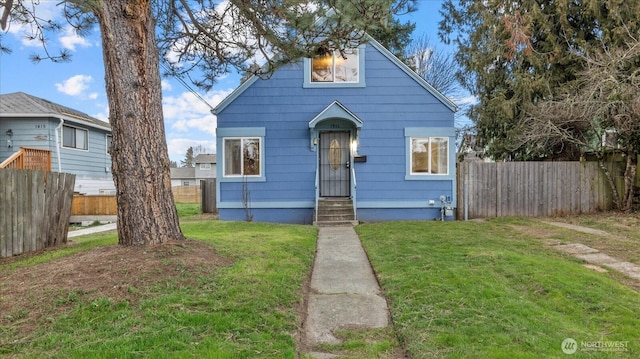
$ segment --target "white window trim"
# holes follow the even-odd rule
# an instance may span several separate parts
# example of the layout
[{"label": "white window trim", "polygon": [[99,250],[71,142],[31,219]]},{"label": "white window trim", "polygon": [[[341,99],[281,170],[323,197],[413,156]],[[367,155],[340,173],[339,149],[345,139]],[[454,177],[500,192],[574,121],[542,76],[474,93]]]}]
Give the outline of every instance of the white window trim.
[{"label": "white window trim", "polygon": [[[427,160],[428,160],[427,167],[428,172],[413,172],[413,156],[414,152],[410,147],[409,152],[410,156],[409,160],[410,166],[410,176],[449,176],[449,159],[450,141],[448,137],[440,136],[413,136],[408,139],[411,147],[414,139],[428,139],[429,146],[427,148],[428,153]],[[431,144],[433,139],[444,139],[447,141],[446,150],[446,157],[447,162],[446,167],[446,173],[432,173],[432,157],[431,153],[432,149]]]},{"label": "white window trim", "polygon": [[[113,143],[113,135],[111,134],[105,134],[105,141],[106,151],[105,151],[107,155],[110,155],[109,150],[109,142]],[[111,138],[111,141],[109,141],[109,138]]]},{"label": "white window trim", "polygon": [[[264,138],[260,136],[228,136],[222,138],[222,155],[223,161],[222,168],[223,178],[263,178],[264,164]],[[259,141],[260,166],[258,175],[246,175],[242,173],[238,175],[225,173],[226,169],[226,140],[240,140],[241,145],[242,147],[243,140],[248,139],[256,139],[256,137]],[[244,166],[240,165],[241,171]],[[243,158],[241,155],[241,159]]]},{"label": "white window trim", "polygon": [[352,82],[311,82],[311,58],[305,58],[303,63],[304,67],[304,75],[303,88],[351,88],[366,87],[365,78],[365,62],[366,44],[362,44],[357,48],[358,52],[358,81]]},{"label": "white window trim", "polygon": [[[222,155],[222,160],[219,160],[216,166],[216,176],[218,182],[266,182],[266,162],[267,162],[265,149],[266,147],[266,127],[224,127],[216,129],[216,152]],[[224,176],[224,139],[233,137],[260,138],[261,142],[261,177],[247,177],[243,176],[227,177]]]},{"label": "white window trim", "polygon": [[200,166],[200,170],[211,170],[212,168],[211,164],[209,163],[201,163]]},{"label": "white window trim", "polygon": [[[405,138],[405,148],[406,154],[405,161],[406,171],[405,180],[451,180],[455,181],[455,152],[452,147],[455,145],[455,128],[451,127],[407,127],[404,132]],[[412,138],[425,138],[428,137],[448,138],[447,155],[448,160],[447,167],[447,174],[417,173],[412,173]]]},{"label": "white window trim", "polygon": [[[89,130],[81,127],[65,124],[60,128],[61,133],[62,143],[62,148],[73,150],[83,151],[88,152],[89,150]],[[80,130],[85,132],[86,134],[86,148],[82,148],[65,146],[64,143],[65,143],[64,130],[65,127],[72,128],[76,131]],[[77,146],[77,141],[76,144]]]}]

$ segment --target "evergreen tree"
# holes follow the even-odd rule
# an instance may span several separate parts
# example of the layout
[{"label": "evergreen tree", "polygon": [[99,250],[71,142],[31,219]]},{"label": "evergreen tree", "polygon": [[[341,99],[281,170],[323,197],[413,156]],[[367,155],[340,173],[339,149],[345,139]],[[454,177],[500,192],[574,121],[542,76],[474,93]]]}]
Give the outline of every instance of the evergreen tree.
[{"label": "evergreen tree", "polygon": [[416,0],[394,0],[392,3],[392,7],[402,6],[405,10],[402,14],[389,13],[386,26],[375,28],[369,34],[386,48],[391,51],[394,55],[405,62],[407,62],[405,51],[411,42],[411,36],[415,28],[415,24],[409,21],[401,23],[397,16],[416,11],[418,5]]},{"label": "evergreen tree", "polygon": [[471,108],[468,115],[475,122],[479,141],[486,146],[488,154],[497,159],[536,159],[547,158],[576,159],[580,153],[580,147],[570,143],[559,143],[546,147],[544,152],[533,150],[531,144],[517,148],[512,145],[520,128],[518,124],[526,115],[524,110],[528,105],[560,96],[576,79],[576,74],[585,68],[584,59],[576,55],[592,53],[599,49],[622,45],[628,38],[628,34],[638,34],[640,30],[640,1],[557,0],[524,0],[516,2],[504,0],[498,0],[488,3],[471,0],[448,0],[443,4],[439,35],[445,41],[453,41],[458,47],[456,58],[461,67],[458,76],[462,84],[479,99],[479,103]]},{"label": "evergreen tree", "polygon": [[193,147],[189,147],[186,152],[184,160],[181,160],[181,167],[194,167],[194,152]]}]

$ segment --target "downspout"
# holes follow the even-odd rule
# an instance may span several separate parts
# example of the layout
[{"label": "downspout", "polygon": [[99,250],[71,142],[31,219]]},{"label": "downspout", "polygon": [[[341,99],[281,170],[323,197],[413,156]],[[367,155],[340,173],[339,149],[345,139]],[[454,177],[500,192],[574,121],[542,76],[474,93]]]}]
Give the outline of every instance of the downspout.
[{"label": "downspout", "polygon": [[60,137],[58,132],[61,128],[64,123],[64,118],[59,118],[60,122],[59,124],[54,131],[55,132],[56,142],[56,147],[58,166],[58,172],[62,172],[61,167],[60,148]]}]

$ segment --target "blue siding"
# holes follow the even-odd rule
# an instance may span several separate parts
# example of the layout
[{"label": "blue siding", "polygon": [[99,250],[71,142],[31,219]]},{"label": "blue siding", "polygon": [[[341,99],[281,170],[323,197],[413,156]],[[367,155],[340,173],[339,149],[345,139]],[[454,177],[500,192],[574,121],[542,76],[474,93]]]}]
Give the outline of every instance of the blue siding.
[{"label": "blue siding", "polygon": [[[88,150],[69,149],[61,146],[59,151],[60,161],[58,161],[57,139],[62,145],[62,137],[61,130],[58,131],[58,136],[56,140],[56,129],[60,124],[60,120],[56,118],[37,118],[1,118],[0,123],[0,136],[3,140],[3,146],[0,146],[0,162],[8,157],[22,147],[40,148],[50,150],[52,154],[52,170],[58,171],[58,163],[60,163],[62,172],[73,173],[79,178],[98,179],[111,179],[111,160],[106,147],[106,139],[107,131],[65,120],[65,124],[88,130]],[[12,140],[13,148],[8,149],[6,145],[7,137],[5,133],[10,127],[13,133]]]},{"label": "blue siding", "polygon": [[[0,121],[0,163],[22,147],[43,149],[52,151],[52,156],[55,156],[55,134],[54,130],[59,123],[53,119],[41,118],[22,118],[16,119],[2,117]],[[9,138],[5,132],[10,129],[14,132],[11,138],[12,144],[12,148],[7,148],[7,141]]]},{"label": "blue siding", "polygon": [[[318,153],[310,148],[309,122],[336,99],[363,122],[359,138],[359,155],[367,155],[367,163],[354,163],[357,181],[358,219],[371,221],[405,219],[432,219],[439,216],[439,209],[428,206],[428,200],[435,200],[438,205],[440,194],[455,199],[455,181],[450,179],[406,180],[407,168],[406,128],[421,127],[454,128],[454,115],[451,109],[414,80],[373,46],[366,46],[366,88],[303,88],[304,74],[302,63],[281,68],[269,80],[257,80],[222,110],[218,115],[218,128],[266,127],[263,157],[266,181],[248,183],[254,220],[306,223],[303,218],[309,217],[315,201],[315,179]],[[220,219],[245,220],[245,214],[240,202],[242,198],[242,183],[219,181],[219,198]],[[287,201],[293,207],[307,206],[307,208],[285,208],[268,205]],[[455,175],[455,163],[450,163],[450,173]],[[450,138],[450,152],[454,153],[454,141]]]},{"label": "blue siding", "polygon": [[62,170],[65,172],[74,173],[79,177],[98,179],[104,179],[111,178],[111,160],[106,147],[106,139],[107,131],[102,130],[69,121],[65,121],[66,126],[67,125],[88,130],[88,149],[84,150],[61,147]]},{"label": "blue siding", "polygon": [[[313,209],[303,209],[272,208],[274,209],[252,209],[250,212],[253,221],[260,222],[270,222],[296,224],[313,224]],[[246,220],[246,212],[242,209],[227,209],[220,211],[219,220],[236,221]]]}]

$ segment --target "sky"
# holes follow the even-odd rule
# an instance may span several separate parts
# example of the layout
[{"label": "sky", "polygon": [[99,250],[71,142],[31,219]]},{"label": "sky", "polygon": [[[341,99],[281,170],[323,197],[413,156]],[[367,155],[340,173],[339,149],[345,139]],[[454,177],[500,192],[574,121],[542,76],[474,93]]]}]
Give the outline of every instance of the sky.
[{"label": "sky", "polygon": [[[41,46],[36,42],[26,41],[18,26],[11,23],[7,30],[3,31],[2,44],[12,50],[11,54],[0,53],[0,94],[23,92],[84,112],[91,116],[108,122],[108,107],[105,89],[104,70],[100,37],[97,29],[85,38],[78,37],[71,29],[65,29],[48,40],[52,48],[66,48],[72,55],[72,61],[64,63],[52,63],[46,59],[36,64],[29,59],[30,55],[43,52]],[[206,102],[199,99],[177,80],[170,78],[163,78],[163,104],[166,136],[170,159],[179,163],[184,159],[188,148],[201,146],[208,153],[215,153],[215,140],[216,118],[210,111],[239,85],[240,77],[236,72],[220,78],[210,91],[204,92],[192,86]],[[418,11],[398,18],[403,22],[410,21],[417,23],[413,36],[418,37],[424,34],[430,37],[432,42],[438,42],[437,29],[441,16],[439,12],[442,0],[418,0]],[[40,0],[42,10],[54,12],[60,0]]]}]

